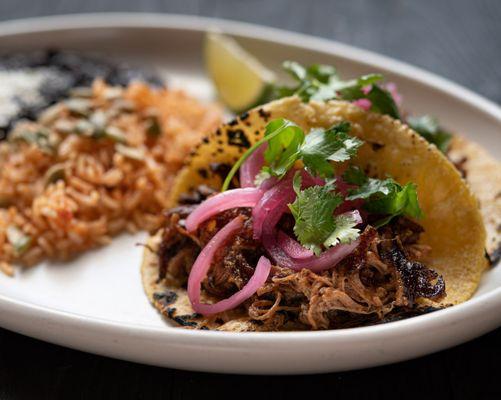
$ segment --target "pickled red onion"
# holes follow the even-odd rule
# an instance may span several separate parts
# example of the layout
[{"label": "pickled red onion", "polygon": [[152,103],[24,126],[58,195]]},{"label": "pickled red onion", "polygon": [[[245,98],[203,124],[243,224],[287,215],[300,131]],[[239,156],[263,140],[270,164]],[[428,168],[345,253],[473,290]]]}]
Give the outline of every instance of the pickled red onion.
[{"label": "pickled red onion", "polygon": [[292,258],[301,259],[307,258],[312,256],[315,254],[311,250],[307,249],[298,242],[282,231],[279,230],[277,238],[278,244],[286,254]]},{"label": "pickled red onion", "polygon": [[[260,239],[268,253],[279,266],[289,268],[295,270],[300,270],[306,268],[316,272],[331,268],[348,255],[358,246],[358,239],[349,244],[342,244],[334,246],[323,253],[319,256],[311,255],[306,257],[304,252],[291,253],[291,247],[284,247],[284,237],[281,242],[278,237],[279,233],[275,228],[283,214],[288,210],[288,204],[294,201],[296,195],[292,186],[292,179],[290,176],[285,178],[272,188],[264,193],[260,201],[253,209],[253,234],[255,239]],[[301,171],[303,182],[303,188],[317,184],[322,184],[323,181],[312,177],[306,171]],[[294,247],[298,251],[298,246],[301,246],[298,242]],[[361,216],[356,210],[357,215],[361,222]],[[295,239],[289,238],[288,244]]]},{"label": "pickled red onion", "polygon": [[384,89],[388,91],[391,95],[395,103],[398,107],[402,106],[403,99],[402,95],[398,92],[398,88],[396,84],[393,82],[386,82],[388,83],[382,85]]},{"label": "pickled red onion", "polygon": [[354,210],[347,212],[343,213],[343,215],[350,216],[353,218],[357,225],[362,223],[363,221],[363,219],[359,211],[360,210]]},{"label": "pickled red onion", "polygon": [[[265,192],[262,197],[253,209],[252,213],[253,221],[253,237],[258,240],[261,236],[264,223],[269,224],[276,225],[281,216],[288,210],[288,204],[293,202],[296,197],[292,184],[294,174],[290,173],[270,189]],[[322,185],[325,183],[322,179],[313,177],[305,171],[301,171],[302,181],[302,187],[304,188],[315,185]]]},{"label": "pickled red onion", "polygon": [[275,225],[278,223],[278,219],[288,210],[288,204],[293,202],[296,195],[292,187],[292,180],[284,180],[273,187],[264,193],[260,200],[252,210],[253,226],[253,237],[260,240],[264,224],[271,224]]},{"label": "pickled red onion", "polygon": [[243,288],[228,298],[220,301],[214,304],[201,304],[200,297],[201,283],[206,276],[210,268],[212,259],[217,250],[237,231],[243,226],[244,217],[238,216],[231,221],[220,230],[209,242],[202,250],[194,264],[190,273],[188,281],[188,295],[193,308],[195,312],[205,315],[209,315],[225,311],[236,307],[244,301],[251,297],[266,281],[271,269],[271,262],[264,256],[260,257],[253,275]]},{"label": "pickled red onion", "polygon": [[366,111],[370,111],[372,104],[371,100],[364,98],[363,98],[353,101],[353,104],[361,108]]},{"label": "pickled red onion", "polygon": [[[356,240],[348,244],[339,244],[325,251],[319,256],[311,255],[308,257],[296,257],[289,251],[290,247],[283,248],[283,242],[278,239],[279,234],[275,227],[278,222],[285,211],[289,202],[290,193],[286,191],[286,195],[281,197],[270,195],[268,199],[265,198],[265,194],[259,204],[261,204],[261,209],[259,217],[263,220],[260,223],[260,237],[264,247],[277,265],[295,270],[300,270],[306,268],[316,272],[322,271],[333,267],[352,252],[358,246],[359,240]],[[358,211],[351,211],[357,222],[361,223],[362,219]],[[298,242],[296,246],[301,246]],[[282,184],[286,187],[286,183]],[[289,238],[291,241],[295,239]]]},{"label": "pickled red onion", "polygon": [[306,258],[294,258],[287,254],[280,246],[276,236],[276,232],[267,230],[263,234],[262,241],[264,246],[277,265],[298,271],[306,268],[314,272],[320,272],[324,270],[332,268],[343,259],[354,251],[359,243],[359,239],[356,240],[348,244],[339,244],[327,250],[318,256],[314,255]]},{"label": "pickled red onion", "polygon": [[372,89],[373,86],[372,85],[369,85],[362,87],[361,90],[365,95],[368,95]]},{"label": "pickled red onion", "polygon": [[240,175],[240,185],[242,188],[255,186],[254,182],[257,174],[259,173],[261,169],[264,164],[264,153],[268,147],[267,143],[264,143],[255,150],[242,165],[239,171]]},{"label": "pickled red onion", "polygon": [[213,216],[228,209],[240,207],[254,207],[262,197],[263,193],[259,188],[241,188],[239,189],[234,189],[223,192],[209,198],[202,202],[187,218],[185,224],[186,228],[190,233],[196,230],[200,224]]}]

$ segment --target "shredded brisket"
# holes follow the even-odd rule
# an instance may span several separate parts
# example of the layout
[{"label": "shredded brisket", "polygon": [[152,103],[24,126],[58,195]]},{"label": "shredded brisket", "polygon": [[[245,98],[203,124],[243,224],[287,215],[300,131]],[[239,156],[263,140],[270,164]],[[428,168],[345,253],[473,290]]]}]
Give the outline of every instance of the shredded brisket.
[{"label": "shredded brisket", "polygon": [[[446,294],[443,278],[422,263],[430,249],[426,246],[418,243],[423,228],[411,220],[401,217],[377,230],[369,225],[361,235],[359,245],[353,253],[334,268],[317,274],[305,268],[298,272],[285,268],[274,266],[266,284],[250,299],[242,305],[251,318],[278,329],[290,320],[310,329],[329,329],[372,324],[387,320],[398,319],[406,315],[415,315],[426,308],[417,301],[421,299],[439,300]],[[184,220],[192,209],[193,203],[187,204],[167,212],[165,227],[159,253],[161,264],[159,280],[167,276],[181,285],[185,285],[192,265],[203,246],[227,223],[238,215],[244,215],[246,219],[244,225],[231,242],[217,253],[203,287],[209,294],[222,298],[228,297],[244,286],[253,274],[256,263],[264,252],[262,244],[252,238],[251,210],[246,208],[229,210],[202,224],[193,236],[184,229]],[[284,217],[282,229],[289,230],[290,221]]]}]

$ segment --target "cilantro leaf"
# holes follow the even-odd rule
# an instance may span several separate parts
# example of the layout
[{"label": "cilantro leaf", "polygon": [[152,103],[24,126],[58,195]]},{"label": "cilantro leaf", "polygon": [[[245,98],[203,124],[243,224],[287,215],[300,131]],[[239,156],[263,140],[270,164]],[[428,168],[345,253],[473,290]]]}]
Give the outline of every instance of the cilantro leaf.
[{"label": "cilantro leaf", "polygon": [[[401,119],[400,113],[392,95],[386,90],[375,84],[371,83],[370,84],[358,85],[342,89],[341,94],[341,98],[344,100],[352,101],[364,98],[371,101],[371,111],[382,114],[386,114],[396,119]],[[366,88],[370,85],[367,91],[363,91],[362,88]],[[373,75],[381,79],[383,78],[379,75]],[[370,82],[368,79],[366,82]]]},{"label": "cilantro leaf", "polygon": [[302,160],[307,170],[314,175],[325,177],[333,177],[334,169],[329,161],[343,162],[355,155],[362,142],[357,138],[348,135],[350,124],[346,122],[342,122],[328,129],[315,129],[305,136],[302,130],[292,122],[282,119],[272,120],[267,126],[264,139],[268,138],[268,147],[264,154],[266,164],[256,178],[257,185],[273,175],[281,179],[298,160]]},{"label": "cilantro leaf", "polygon": [[396,119],[401,119],[400,113],[392,95],[386,90],[377,85],[373,85],[366,97],[370,100],[372,104],[371,111],[379,113],[388,115]]},{"label": "cilantro leaf", "polygon": [[329,83],[334,80],[339,80],[336,70],[333,66],[318,64],[311,65],[307,69],[297,62],[291,61],[285,61],[282,66],[289,75],[298,82],[296,86],[291,87],[281,86],[277,86],[275,90],[275,98],[280,98],[296,94],[301,97],[303,101],[316,100],[326,100],[335,97],[336,93]]},{"label": "cilantro leaf", "polygon": [[325,177],[331,177],[334,173],[334,169],[332,165],[329,161],[342,162],[347,160],[354,156],[363,142],[357,138],[349,135],[350,125],[348,122],[342,122],[327,130],[319,129],[312,130],[305,138],[304,142],[299,150],[299,157],[303,162],[307,170],[314,175]]},{"label": "cilantro leaf", "polygon": [[439,126],[437,119],[428,115],[417,117],[409,117],[407,120],[408,125],[422,136],[429,142],[435,144],[436,146],[441,152],[446,153],[450,144],[452,138],[452,134],[448,132]]},{"label": "cilantro leaf", "polygon": [[346,81],[338,81],[336,85],[336,90],[340,92],[340,97],[345,100],[355,100],[359,98],[364,96],[364,91],[363,93],[362,88],[366,88],[370,86],[375,84],[383,79],[383,76],[379,74],[367,74],[355,79],[350,80]]},{"label": "cilantro leaf", "polygon": [[417,196],[416,185],[412,183],[408,183],[402,187],[398,183],[394,182],[394,184],[390,186],[391,190],[387,195],[371,199],[371,201],[367,203],[365,207],[369,212],[377,214],[387,214],[395,216],[402,214],[415,218],[419,218],[422,216],[422,212],[419,206]]},{"label": "cilantro leaf", "polygon": [[334,211],[339,204],[343,201],[341,196],[333,192],[334,188],[333,182],[329,183],[324,186],[313,186],[301,191],[301,176],[298,173],[294,178],[294,189],[297,195],[296,199],[289,207],[295,220],[294,232],[300,243],[305,247],[311,250],[317,255],[321,253],[322,249],[322,244],[329,238],[336,228],[336,223],[334,217]]},{"label": "cilantro leaf", "polygon": [[298,158],[299,148],[304,140],[305,136],[301,128],[289,120],[281,119],[277,119],[270,122],[266,127],[265,138],[268,138],[268,147],[264,154],[264,158],[269,165],[268,170],[269,173],[280,178],[284,176]]},{"label": "cilantro leaf", "polygon": [[387,223],[394,217],[403,214],[417,219],[421,218],[423,214],[418,202],[417,189],[415,183],[408,183],[402,186],[391,178],[384,179],[384,180],[366,177],[361,170],[356,167],[351,167],[344,173],[343,178],[347,183],[358,185],[358,188],[351,190],[345,200],[365,199],[364,208],[371,213],[388,216],[375,224],[376,228]]},{"label": "cilantro leaf", "polygon": [[348,135],[350,124],[343,121],[327,130],[321,129],[315,129],[309,135],[305,135],[301,128],[291,121],[284,119],[275,119],[267,124],[264,137],[251,146],[233,166],[223,183],[222,191],[227,190],[233,177],[248,157],[262,145],[267,142],[268,146],[264,153],[264,157],[267,165],[263,166],[255,181],[256,185],[273,176],[281,179],[294,165],[298,160],[302,160],[307,170],[322,177],[331,177],[335,171],[329,161],[343,162],[355,155],[362,142],[358,138]]},{"label": "cilantro leaf", "polygon": [[383,114],[387,114],[397,119],[401,118],[398,108],[391,94],[386,90],[376,84],[384,78],[379,74],[370,74],[346,81],[342,80],[333,66],[318,64],[311,65],[307,68],[296,62],[290,61],[285,61],[282,66],[292,77],[298,83],[294,86],[276,86],[269,100],[290,96],[296,94],[305,102],[312,100],[321,101],[326,101],[334,99],[340,99],[350,101],[366,98],[370,100],[372,105],[370,110]]},{"label": "cilantro leaf", "polygon": [[[367,199],[373,196],[378,195],[381,197],[390,195],[390,194],[398,191],[400,185],[390,178],[383,180],[372,178],[366,178],[365,182],[362,185],[355,189],[352,189],[349,194],[346,198],[348,200]],[[346,178],[346,174],[342,177]]]},{"label": "cilantro leaf", "polygon": [[346,170],[343,175],[343,180],[347,183],[359,186],[363,185],[367,180],[367,178],[365,174],[360,168],[353,166],[352,166],[347,169]]},{"label": "cilantro leaf", "polygon": [[335,229],[327,239],[323,243],[325,247],[333,246],[339,244],[347,244],[358,238],[360,230],[354,227],[358,225],[358,223],[353,215],[349,213],[345,214],[337,215],[334,220],[335,224]]},{"label": "cilantro leaf", "polygon": [[283,69],[295,80],[299,82],[302,82],[307,76],[307,72],[305,67],[304,67],[300,64],[294,61],[284,61],[282,65]]}]

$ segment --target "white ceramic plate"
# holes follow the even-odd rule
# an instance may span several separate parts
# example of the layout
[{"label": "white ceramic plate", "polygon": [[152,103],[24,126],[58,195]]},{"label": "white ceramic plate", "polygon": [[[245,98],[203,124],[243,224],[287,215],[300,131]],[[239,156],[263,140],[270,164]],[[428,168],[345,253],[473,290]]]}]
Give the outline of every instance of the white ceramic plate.
[{"label": "white ceramic plate", "polygon": [[[310,373],[344,370],[367,367],[409,359],[462,343],[501,325],[501,268],[495,268],[486,273],[474,298],[458,306],[423,316],[377,326],[335,331],[271,333],[226,333],[175,329],[167,324],[149,304],[142,290],[139,272],[142,248],[133,246],[146,235],[130,236],[123,235],[107,247],[87,253],[69,264],[46,263],[23,273],[12,279],[0,274],[0,326],[50,342],[86,351],[132,361],[177,368],[217,372],[277,374]],[[231,22],[182,16],[165,16],[142,14],[103,14],[97,15],[65,16],[0,23],[0,50],[23,50],[54,46],[104,54],[112,57],[157,67],[173,85],[183,87],[196,96],[206,99],[212,97],[212,89],[203,72],[201,47],[204,30],[216,26],[233,35],[247,48],[271,68],[278,69],[282,60],[291,59],[306,63],[319,62],[335,64],[345,77],[380,71],[397,84],[404,95],[407,107],[417,113],[433,112],[448,126],[481,143],[501,159],[501,109],[494,104],[459,86],[416,68],[369,52],[333,42],[263,27]]]}]

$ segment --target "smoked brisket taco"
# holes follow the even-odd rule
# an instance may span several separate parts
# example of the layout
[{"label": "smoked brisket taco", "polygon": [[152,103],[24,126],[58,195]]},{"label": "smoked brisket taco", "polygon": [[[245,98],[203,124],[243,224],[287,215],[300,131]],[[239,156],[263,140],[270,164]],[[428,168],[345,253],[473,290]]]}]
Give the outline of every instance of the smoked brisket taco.
[{"label": "smoked brisket taco", "polygon": [[188,328],[234,331],[265,331],[333,329],[369,325],[419,315],[466,301],[473,295],[488,264],[485,254],[486,232],[477,200],[457,169],[437,148],[400,121],[345,101],[304,101],[295,96],[271,102],[251,110],[213,132],[195,149],[177,178],[172,191],[171,208],[166,210],[163,228],[151,238],[145,248],[142,270],[143,285],[152,304],[168,319]]}]

